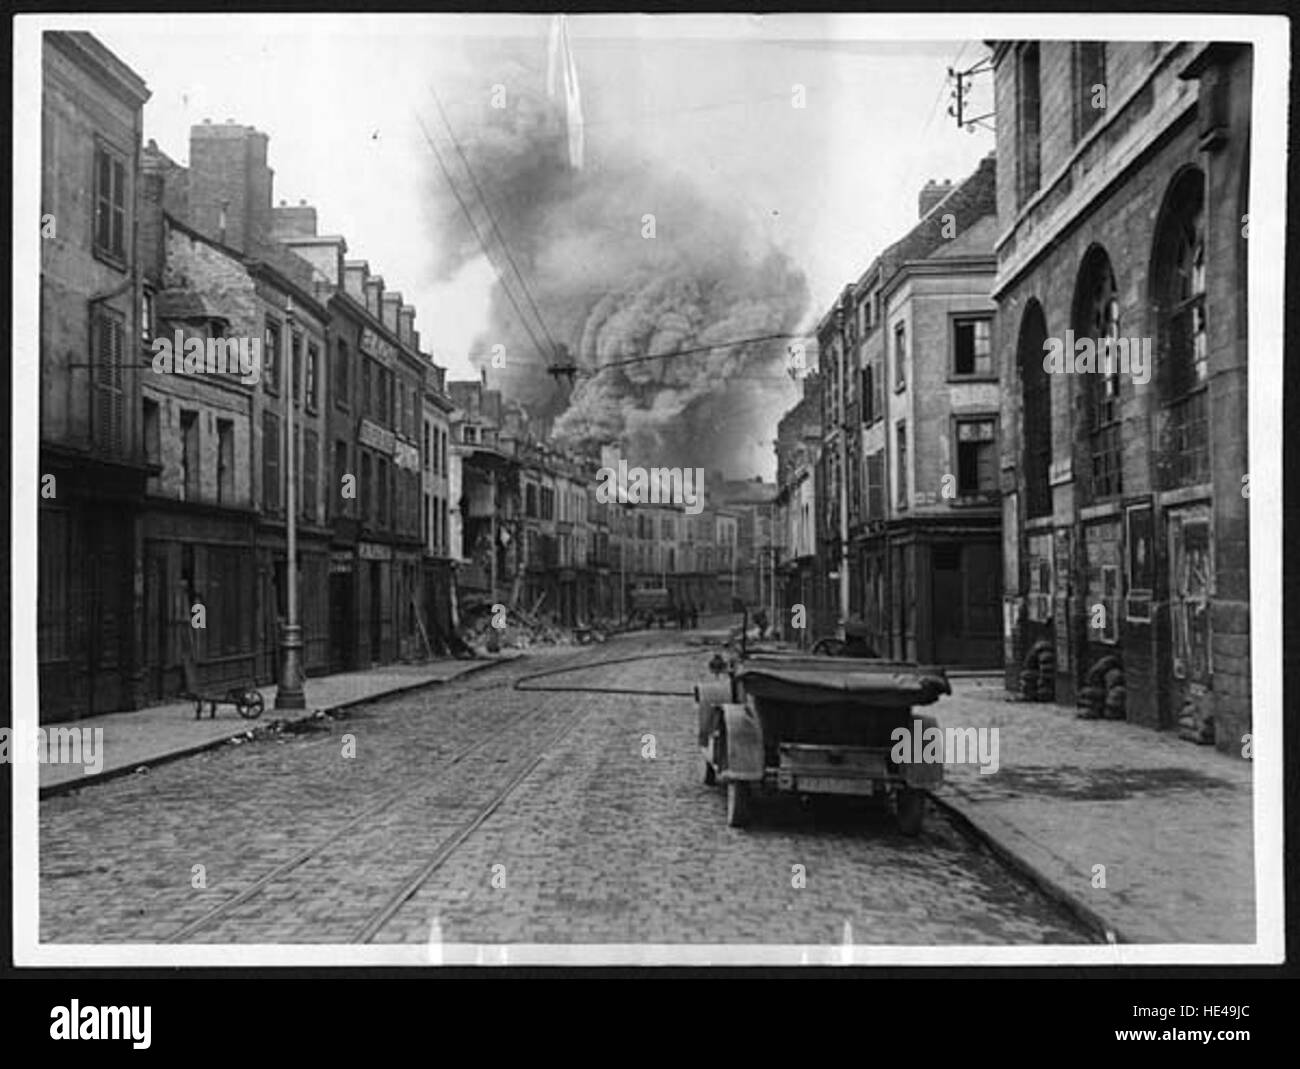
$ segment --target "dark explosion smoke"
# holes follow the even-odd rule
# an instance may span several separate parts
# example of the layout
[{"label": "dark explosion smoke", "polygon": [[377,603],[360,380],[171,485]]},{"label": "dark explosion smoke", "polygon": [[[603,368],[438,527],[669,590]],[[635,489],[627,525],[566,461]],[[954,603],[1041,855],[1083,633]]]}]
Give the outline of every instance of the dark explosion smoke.
[{"label": "dark explosion smoke", "polygon": [[[789,341],[772,341],[599,370],[612,362],[797,330],[809,300],[806,279],[784,252],[755,240],[737,210],[707,197],[687,181],[625,150],[613,158],[588,150],[585,169],[572,172],[567,163],[562,114],[542,94],[521,94],[520,86],[541,84],[540,75],[517,64],[492,79],[508,88],[509,107],[498,111],[485,106],[479,115],[451,114],[452,125],[502,234],[555,342],[566,346],[581,371],[571,393],[545,371],[555,354],[538,351],[498,280],[490,301],[491,326],[475,345],[477,363],[489,369],[489,381],[533,414],[554,419],[554,440],[582,448],[616,443],[631,464],[703,466],[710,471],[747,475],[770,453],[777,417],[796,395],[786,372]],[[438,172],[441,272],[447,277],[482,252],[477,240]],[[457,153],[445,137],[436,139],[468,206],[537,338],[545,343],[535,317],[497,243]],[[507,346],[504,368],[490,368],[490,354],[497,343]],[[643,238],[643,216],[654,214],[655,237]]]}]

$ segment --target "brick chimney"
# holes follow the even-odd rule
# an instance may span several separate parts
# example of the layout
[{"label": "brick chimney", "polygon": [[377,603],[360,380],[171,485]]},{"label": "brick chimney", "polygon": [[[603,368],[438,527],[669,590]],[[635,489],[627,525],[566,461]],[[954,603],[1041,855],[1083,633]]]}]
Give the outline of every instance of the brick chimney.
[{"label": "brick chimney", "polygon": [[381,317],[380,309],[384,288],[383,278],[379,275],[371,275],[365,280],[365,303],[368,312],[377,319]]},{"label": "brick chimney", "polygon": [[918,204],[919,218],[923,218],[939,203],[951,193],[954,187],[951,179],[940,182],[929,180],[919,193]]},{"label": "brick chimney", "polygon": [[223,125],[206,120],[203,124],[192,126],[190,136],[189,196],[190,223],[196,230],[242,253],[254,254],[270,235],[273,173],[267,164],[268,135],[229,120]]},{"label": "brick chimney", "polygon": [[382,310],[381,321],[393,334],[397,334],[399,330],[399,310],[403,304],[402,295],[399,291],[385,292],[382,297]]},{"label": "brick chimney", "polygon": [[346,241],[341,235],[321,235],[317,233],[316,209],[300,199],[298,206],[290,206],[283,200],[272,212],[271,240],[288,248],[312,267],[313,287],[323,287],[322,296],[344,285],[344,266],[347,249]]},{"label": "brick chimney", "polygon": [[399,326],[398,333],[400,342],[408,348],[418,351],[418,345],[414,328],[416,310],[414,306],[402,304],[398,311],[398,320]]},{"label": "brick chimney", "polygon": [[367,299],[366,294],[369,275],[369,266],[367,261],[361,260],[345,260],[344,264],[345,280],[345,290],[348,295],[365,306]]},{"label": "brick chimney", "polygon": [[313,237],[317,235],[317,213],[315,207],[307,205],[306,200],[300,200],[298,206],[290,206],[283,200],[272,211],[272,224],[271,237],[276,240],[293,237]]}]

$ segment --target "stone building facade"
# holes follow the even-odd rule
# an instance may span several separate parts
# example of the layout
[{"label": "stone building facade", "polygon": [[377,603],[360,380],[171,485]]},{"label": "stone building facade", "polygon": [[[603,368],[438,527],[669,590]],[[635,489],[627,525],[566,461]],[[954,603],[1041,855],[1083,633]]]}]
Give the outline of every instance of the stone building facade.
[{"label": "stone building facade", "polygon": [[[1252,54],[1248,46],[1178,42],[1017,41],[994,44],[999,188],[995,334],[1003,380],[1001,483],[1003,488],[1004,640],[1008,686],[1081,707],[1085,715],[1124,718],[1235,749],[1250,726],[1247,450],[1246,240]],[[1052,350],[1075,353],[1074,373],[1044,359]],[[1114,354],[1109,363],[1086,359],[1089,350]]]},{"label": "stone building facade", "polygon": [[436,599],[450,627],[450,517],[425,516],[424,398],[441,399],[440,475],[429,480],[445,503],[452,497],[442,373],[420,349],[414,310],[376,279],[348,277],[343,237],[317,234],[314,207],[272,205],[266,134],[233,122],[192,127],[188,168],[140,139],[144,84],[89,34],[49,33],[44,39],[43,212],[56,221],[43,247],[41,421],[43,489],[40,512],[38,639],[43,719],[52,720],[131,708],[199,687],[277,680],[288,595],[286,548],[289,462],[293,455],[303,669],[308,675],[428,654],[429,585],[422,582],[427,546],[444,565]]},{"label": "stone building facade", "polygon": [[820,375],[811,371],[801,380],[802,398],[778,423],[775,445],[777,468],[773,539],[776,550],[775,574],[777,611],[776,620],[784,634],[802,648],[810,646],[814,623],[825,610],[815,601],[820,588],[816,530],[817,504],[815,494],[815,473],[821,446],[821,428]]},{"label": "stone building facade", "polygon": [[141,565],[140,505],[149,471],[141,428],[141,387],[148,368],[141,354],[143,292],[137,246],[142,109],[150,94],[141,78],[88,33],[48,32],[43,35],[40,344],[40,497],[38,505],[38,672],[42,720],[61,720],[135,706],[141,697],[144,606],[135,578]]},{"label": "stone building facade", "polygon": [[989,296],[994,269],[996,163],[990,155],[964,182],[923,189],[918,204],[921,219],[905,237],[887,250],[854,289],[854,317],[859,324],[857,418],[861,426],[861,455],[850,469],[851,604],[868,625],[881,652],[904,659],[971,667],[996,667],[1001,663],[1000,632],[998,437],[999,383],[992,342],[994,306]]},{"label": "stone building facade", "polygon": [[992,250],[996,228],[997,163],[991,154],[963,182],[928,183],[918,197],[918,223],[876,257],[852,286],[847,286],[817,326],[821,363],[821,456],[814,481],[821,574],[812,585],[819,597],[812,625],[816,636],[835,633],[847,618],[866,624],[871,644],[885,656],[966,666],[997,666],[1001,661],[997,566],[1000,544],[998,495],[999,379],[992,343],[994,307],[989,295],[995,268]]}]

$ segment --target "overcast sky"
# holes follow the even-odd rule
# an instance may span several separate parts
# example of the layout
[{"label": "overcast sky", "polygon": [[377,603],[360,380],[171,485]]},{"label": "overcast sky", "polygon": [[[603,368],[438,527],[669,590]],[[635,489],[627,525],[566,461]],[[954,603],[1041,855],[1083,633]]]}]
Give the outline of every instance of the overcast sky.
[{"label": "overcast sky", "polygon": [[[947,115],[946,67],[958,59],[968,68],[988,53],[980,41],[869,41],[864,32],[888,38],[895,21],[737,15],[709,17],[572,16],[568,23],[585,112],[587,166],[599,166],[603,150],[625,137],[703,189],[748,212],[755,228],[788,252],[809,278],[814,320],[842,287],[915,220],[918,188],[929,178],[962,179],[994,145],[991,132],[965,133]],[[492,269],[482,257],[449,283],[439,284],[433,269],[436,239],[425,203],[434,163],[417,121],[437,122],[430,86],[447,102],[491,91],[492,72],[468,59],[501,38],[503,49],[535,51],[544,66],[550,16],[148,16],[89,16],[77,19],[142,76],[153,94],[145,109],[145,137],[187,164],[189,127],[206,119],[250,124],[269,134],[276,202],[306,200],[317,207],[321,232],[345,235],[350,257],[363,258],[416,308],[423,341],[457,378],[476,374],[465,358],[484,324]],[[793,107],[793,86],[806,89],[806,107]],[[983,75],[979,101],[987,102],[990,75]]]}]

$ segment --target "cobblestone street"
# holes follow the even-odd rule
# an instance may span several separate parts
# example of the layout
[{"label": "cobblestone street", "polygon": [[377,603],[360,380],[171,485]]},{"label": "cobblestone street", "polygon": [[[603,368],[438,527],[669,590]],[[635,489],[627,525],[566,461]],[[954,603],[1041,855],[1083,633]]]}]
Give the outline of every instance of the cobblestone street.
[{"label": "cobblestone street", "polygon": [[[57,942],[347,943],[427,942],[433,930],[447,943],[764,943],[1038,944],[1089,941],[1074,921],[932,810],[919,839],[904,839],[884,809],[825,798],[805,807],[785,797],[763,803],[748,831],[726,827],[722,792],[702,785],[693,706],[687,697],[517,692],[514,680],[551,668],[682,648],[672,632],[611,643],[598,650],[536,656],[483,677],[369,704],[311,730],[226,747],[41,803],[41,938]],[[682,691],[704,675],[709,651],[694,648],[677,657],[589,668],[539,681],[539,685]],[[344,757],[348,734],[355,737],[355,757]]]}]

